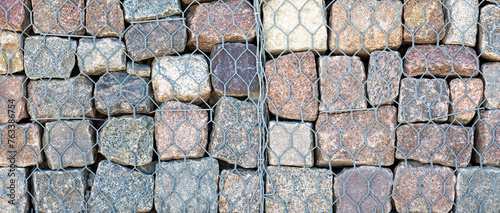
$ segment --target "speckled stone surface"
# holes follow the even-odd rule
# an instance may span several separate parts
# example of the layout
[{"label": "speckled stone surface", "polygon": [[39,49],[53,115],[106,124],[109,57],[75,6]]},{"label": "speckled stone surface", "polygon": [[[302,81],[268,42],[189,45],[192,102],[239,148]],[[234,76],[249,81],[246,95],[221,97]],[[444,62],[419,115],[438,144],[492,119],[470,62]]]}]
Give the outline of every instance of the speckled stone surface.
[{"label": "speckled stone surface", "polygon": [[31,79],[50,78],[69,78],[75,64],[75,53],[77,50],[77,41],[72,39],[49,36],[45,37],[39,36],[31,36],[31,38],[25,40],[24,53],[24,63],[26,75]]},{"label": "speckled stone surface", "polygon": [[311,212],[333,212],[333,174],[329,169],[309,168],[301,168],[281,166],[282,167],[272,166],[268,166],[266,176],[266,194],[269,194],[265,200],[265,212],[270,213],[275,213],[287,211],[290,212],[304,212],[307,210]]},{"label": "speckled stone surface", "polygon": [[[10,120],[13,122],[18,122],[23,119],[28,117],[26,102],[26,89],[25,84],[26,80],[26,76],[22,75],[0,75],[0,109],[5,109],[0,111],[0,124],[7,124]],[[11,115],[15,116],[11,119]]]},{"label": "speckled stone surface", "polygon": [[447,12],[449,17],[446,17],[448,24],[446,27],[446,34],[442,41],[444,44],[463,45],[470,47],[474,47],[476,43],[477,31],[477,24],[479,13],[479,4],[478,0],[444,0],[444,5],[445,14]]},{"label": "speckled stone surface", "polygon": [[157,166],[157,170],[155,182],[155,189],[154,193],[155,199],[155,209],[159,212],[170,212],[174,213],[187,212],[217,212],[218,204],[218,195],[219,165],[217,160],[212,158],[206,158],[196,159],[180,160],[164,162],[160,162]]},{"label": "speckled stone surface", "polygon": [[121,212],[150,212],[153,207],[153,198],[154,180],[153,175],[148,175],[119,165],[105,160],[104,160],[99,163],[92,187],[90,198],[88,201],[88,208],[90,212],[112,212],[116,211]]},{"label": "speckled stone surface", "polygon": [[494,62],[492,63],[484,63],[481,67],[482,72],[485,85],[484,86],[484,107],[488,109],[499,109],[500,107],[500,62]]},{"label": "speckled stone surface", "polygon": [[399,52],[383,51],[375,51],[371,53],[368,68],[368,74],[366,83],[367,91],[367,95],[371,105],[376,106],[395,103],[399,94],[399,89],[400,81],[403,71],[402,59],[401,58]]},{"label": "speckled stone surface", "polygon": [[209,67],[205,57],[199,54],[188,54],[180,56],[167,56],[154,60],[152,64],[152,83],[155,99],[158,104],[160,104],[168,100],[201,103],[208,100],[212,89],[211,87]]},{"label": "speckled stone surface", "polygon": [[456,204],[455,211],[458,213],[481,212],[494,212],[500,210],[500,199],[497,195],[496,192],[500,191],[500,186],[497,181],[500,177],[500,169],[492,167],[468,167],[458,169],[457,175],[456,194]]},{"label": "speckled stone surface", "polygon": [[147,164],[152,161],[153,153],[154,121],[152,117],[141,115],[135,115],[135,119],[133,115],[126,115],[118,117],[112,117],[104,123],[99,132],[99,138],[98,142],[99,146],[99,153],[103,154],[105,157],[113,162],[123,165],[139,166]]},{"label": "speckled stone surface", "polygon": [[473,154],[473,159],[475,163],[481,164],[484,166],[500,166],[500,149],[497,144],[500,144],[500,128],[497,127],[500,125],[500,109],[494,110],[481,110],[479,113],[478,119],[480,119],[475,126],[475,133],[476,137],[475,146],[475,150]]},{"label": "speckled stone surface", "polygon": [[[24,47],[24,35],[12,32],[6,30],[2,30],[0,33],[0,52],[2,53],[0,57],[0,74],[15,73],[23,71],[24,67],[24,56],[22,48]],[[0,28],[0,29],[7,29],[5,28]]]},{"label": "speckled stone surface", "polygon": [[250,102],[242,101],[231,97],[227,97],[220,100],[215,109],[215,114],[213,120],[211,135],[211,140],[209,144],[208,152],[211,153],[211,156],[220,160],[246,168],[256,168],[259,149],[260,138],[258,126],[259,126],[259,122],[257,105]]},{"label": "speckled stone surface", "polygon": [[314,55],[311,51],[306,53],[300,53],[283,55],[278,58],[266,62],[265,67],[265,74],[267,82],[268,92],[267,102],[270,112],[282,118],[297,120],[312,121],[316,120],[318,112],[318,105],[319,93],[317,79],[316,64]]},{"label": "speckled stone surface", "polygon": [[125,28],[124,20],[123,16],[123,12],[120,6],[121,5],[119,0],[86,0],[86,21],[87,33],[94,36],[99,37],[119,37],[123,35]]},{"label": "speckled stone surface", "polygon": [[496,4],[490,4],[483,7],[482,6],[479,21],[479,26],[481,26],[479,30],[478,45],[477,43],[479,53],[481,53],[481,57],[485,59],[496,61],[500,61],[500,28],[497,26],[500,21],[500,5],[498,5],[500,2]]},{"label": "speckled stone surface", "polygon": [[86,167],[94,164],[97,156],[95,143],[96,137],[96,133],[95,128],[90,121],[82,120],[60,120],[58,121],[47,122],[44,129],[45,129],[42,141],[44,148],[44,152],[47,159],[47,164],[52,170],[56,170],[68,167]]},{"label": "speckled stone surface", "polygon": [[137,21],[154,20],[161,19],[168,16],[179,15],[182,13],[179,0],[123,0],[123,6],[125,10],[125,21],[129,22],[133,21]]},{"label": "speckled stone surface", "polygon": [[483,81],[479,78],[467,78],[461,79],[457,78],[453,79],[449,82],[450,92],[450,101],[451,99],[450,113],[460,113],[455,115],[450,116],[448,121],[453,122],[457,124],[466,124],[470,122],[476,114],[477,110],[472,109],[478,109],[483,101],[483,94],[484,90],[483,85]]},{"label": "speckled stone surface", "polygon": [[[12,165],[13,162],[16,167],[25,167],[37,165],[42,163],[44,159],[43,155],[41,153],[41,138],[43,130],[37,123],[25,123],[23,124],[18,124],[0,125],[1,138],[0,153],[0,166],[7,167]],[[8,130],[14,130],[14,139],[8,136],[13,134]]]},{"label": "speckled stone surface", "polygon": [[0,23],[0,29],[20,32],[19,28],[20,29],[25,31],[29,30],[30,20],[31,0],[3,0],[0,2],[0,6],[5,9],[0,10],[0,18],[1,18],[11,23],[9,24],[2,21]]},{"label": "speckled stone surface", "polygon": [[151,69],[150,65],[146,64],[140,64],[133,62],[127,62],[126,72],[129,74],[135,74],[141,77],[145,77],[150,78],[151,76]]},{"label": "speckled stone surface", "polygon": [[153,93],[148,84],[149,80],[148,78],[142,78],[136,75],[129,75],[124,72],[116,72],[114,73],[107,73],[100,77],[99,81],[96,82],[96,87],[94,93],[94,98],[97,111],[102,114],[107,114],[112,116],[130,113],[148,113],[154,109],[154,104],[151,96]]},{"label": "speckled stone surface", "polygon": [[209,118],[208,111],[202,109],[198,106],[174,101],[167,101],[161,106],[160,110],[165,110],[155,112],[155,119],[156,121],[155,128],[156,150],[160,156],[160,160],[166,160],[190,158],[199,158],[205,155],[206,146],[208,142],[208,125]]},{"label": "speckled stone surface", "polygon": [[449,76],[456,77],[454,76],[468,77],[477,75],[479,66],[478,57],[474,49],[467,47],[452,45],[417,45],[408,50],[405,56],[404,65],[404,70],[405,74],[411,77],[423,75],[428,76],[446,77]]},{"label": "speckled stone surface", "polygon": [[122,71],[126,69],[126,63],[125,46],[123,42],[116,38],[109,38],[97,39],[83,38],[79,40],[77,52],[78,65],[80,72],[84,73],[88,75],[102,75],[107,72]]},{"label": "speckled stone surface", "polygon": [[32,119],[37,118],[41,122],[46,122],[45,118],[68,117],[94,117],[93,101],[93,83],[87,76],[79,75],[81,76],[69,78],[68,80],[58,79],[52,79],[48,80],[44,79],[40,80],[33,80],[29,82],[27,87],[28,93],[28,98],[27,109]]},{"label": "speckled stone surface", "polygon": [[[365,89],[364,87],[366,79],[365,69],[362,61],[356,56],[352,57],[348,56],[324,56],[319,59],[320,91],[320,102],[319,111],[336,111],[340,112],[344,110],[367,108],[367,102],[365,96]],[[312,79],[312,83],[316,83]]]},{"label": "speckled stone surface", "polygon": [[470,127],[463,127],[458,125],[442,124],[406,124],[398,127],[396,132],[397,140],[397,145],[396,158],[403,160],[405,159],[418,161],[422,163],[432,163],[452,167],[466,167],[470,161],[474,144],[474,130]]},{"label": "speckled stone surface", "polygon": [[2,189],[2,193],[0,195],[0,212],[29,212],[30,201],[29,197],[28,186],[26,183],[26,168],[14,168],[16,169],[8,168],[0,168],[0,176],[2,177],[2,181],[0,181],[0,188]]},{"label": "speckled stone surface", "polygon": [[265,38],[265,50],[271,54],[276,55],[283,53],[312,50],[321,54],[326,52],[327,48],[327,24],[325,11],[325,3],[321,0],[297,0],[293,1],[279,0],[270,0],[263,4],[262,10],[263,16],[263,34]]},{"label": "speckled stone surface", "polygon": [[256,35],[255,27],[256,23],[252,4],[244,0],[228,0],[223,3],[217,2],[202,3],[199,5],[194,4],[189,7],[186,14],[186,23],[188,28],[190,29],[188,33],[189,36],[187,44],[189,49],[198,49],[204,52],[210,52],[215,44],[218,44],[223,42],[252,42]]},{"label": "speckled stone surface", "polygon": [[391,202],[391,197],[393,182],[393,174],[391,170],[387,168],[371,166],[361,166],[354,168],[346,168],[334,178],[334,200],[338,199],[335,205],[335,212],[344,213],[358,212],[358,205],[361,212],[390,212],[392,207]]},{"label": "speckled stone surface", "polygon": [[405,43],[412,43],[412,41],[418,44],[424,44],[435,43],[439,40],[443,39],[446,33],[445,24],[445,16],[442,3],[440,0],[414,0],[410,1],[406,1],[402,9],[403,11],[403,17],[405,26],[403,38]]},{"label": "speckled stone surface", "polygon": [[334,114],[320,114],[316,123],[315,128],[317,140],[316,157],[316,166],[343,166],[362,165],[376,165],[389,166],[394,163],[394,151],[396,120],[396,107],[392,106],[383,106],[375,110],[356,111]]},{"label": "speckled stone surface", "polygon": [[268,127],[268,146],[267,153],[269,165],[308,167],[312,167],[314,164],[314,136],[312,123],[308,122],[304,123],[296,122],[278,121],[280,122],[270,121]]},{"label": "speckled stone surface", "polygon": [[398,122],[404,123],[421,122],[426,122],[431,120],[435,122],[444,122],[448,120],[448,116],[447,116],[449,108],[449,88],[447,82],[443,79],[431,79],[403,78],[401,82],[398,110]]},{"label": "speckled stone surface", "polygon": [[451,168],[437,165],[432,166],[428,164],[422,164],[410,161],[407,163],[401,161],[395,169],[393,198],[395,207],[398,212],[430,212],[443,213],[448,212],[452,209],[455,196],[455,190],[456,178]]},{"label": "speckled stone surface", "polygon": [[36,34],[46,33],[57,34],[82,35],[85,34],[85,0],[32,0],[33,12],[32,11],[33,19],[33,29]]},{"label": "speckled stone surface", "polygon": [[167,18],[161,20],[144,23],[140,23],[132,24],[125,34],[125,41],[127,49],[127,52],[133,61],[140,61],[151,58],[157,58],[162,56],[183,53],[185,48],[187,37],[186,27],[183,20],[178,18],[171,19]]},{"label": "speckled stone surface", "polygon": [[374,0],[368,0],[361,3],[356,0],[341,0],[333,2],[329,22],[332,31],[329,36],[329,48],[336,54],[362,55],[366,56],[370,52],[377,50],[382,50],[386,48],[397,49],[401,45],[403,38],[402,14],[401,10],[403,6],[400,0],[384,0],[380,1]]},{"label": "speckled stone surface", "polygon": [[222,170],[221,174],[221,178],[219,181],[219,190],[221,191],[219,195],[219,213],[240,212],[260,212],[261,203],[260,194],[261,190],[258,172],[254,170],[238,169],[236,170]]},{"label": "speckled stone surface", "polygon": [[85,197],[85,192],[87,185],[88,169],[67,169],[59,171],[43,170],[35,170],[31,175],[31,180],[33,188],[31,192],[32,194],[32,198],[33,208],[41,212],[77,212],[84,211],[86,206]]}]

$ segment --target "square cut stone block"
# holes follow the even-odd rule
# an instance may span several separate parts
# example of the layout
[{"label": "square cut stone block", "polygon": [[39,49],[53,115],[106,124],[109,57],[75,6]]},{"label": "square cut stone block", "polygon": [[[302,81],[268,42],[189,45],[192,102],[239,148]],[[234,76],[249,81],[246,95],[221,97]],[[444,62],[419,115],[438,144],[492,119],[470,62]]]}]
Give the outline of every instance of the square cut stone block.
[{"label": "square cut stone block", "polygon": [[496,61],[500,61],[500,27],[497,26],[500,21],[500,1],[495,4],[489,4],[481,8],[479,22],[479,34],[477,47],[481,57],[488,60]]},{"label": "square cut stone block", "polygon": [[31,38],[25,40],[24,49],[24,60],[25,72],[29,79],[54,78],[69,78],[75,65],[75,53],[77,50],[77,41],[73,39],[53,36],[31,36]]},{"label": "square cut stone block", "polygon": [[261,202],[260,195],[261,189],[258,172],[255,170],[249,170],[243,169],[231,170],[227,169],[221,171],[221,178],[219,181],[219,188],[220,192],[219,197],[219,212],[223,213],[236,212],[260,212]]},{"label": "square cut stone block", "polygon": [[403,11],[403,18],[405,26],[404,30],[403,39],[405,43],[426,44],[435,43],[440,40],[443,39],[446,33],[445,22],[445,13],[443,9],[443,4],[441,0],[405,0],[403,8],[400,9]]},{"label": "square cut stone block", "polygon": [[123,16],[123,12],[120,6],[122,1],[116,0],[86,0],[86,22],[87,34],[93,35],[97,37],[122,37],[125,29],[124,19]]},{"label": "square cut stone block", "polygon": [[466,78],[462,79],[456,78],[449,82],[450,89],[450,93],[451,105],[449,109],[450,113],[456,114],[449,117],[449,121],[458,124],[462,124],[466,125],[472,120],[478,110],[473,110],[480,108],[483,98],[484,89],[483,82],[480,78]]},{"label": "square cut stone block", "polygon": [[481,110],[479,113],[477,122],[475,125],[475,133],[476,137],[475,146],[475,150],[473,153],[473,161],[484,166],[493,166],[500,167],[500,147],[499,149],[500,141],[500,109],[496,109],[494,110]]},{"label": "square cut stone block", "polygon": [[3,21],[0,22],[0,29],[5,30],[16,31],[21,32],[21,30],[25,31],[29,31],[30,26],[30,19],[31,15],[30,10],[32,9],[30,0],[2,0],[0,3],[1,10],[0,11],[0,17],[10,23],[6,23]]},{"label": "square cut stone block", "polygon": [[23,75],[0,75],[0,125],[9,123],[18,122],[25,118],[29,117],[27,110],[26,101],[27,94],[26,87],[27,78]]},{"label": "square cut stone block", "polygon": [[474,167],[459,168],[457,172],[456,195],[456,204],[455,211],[458,213],[481,212],[494,212],[500,210],[500,198],[496,192],[500,191],[500,186],[498,183],[500,175],[500,169],[492,167],[478,167],[474,166]]},{"label": "square cut stone block", "polygon": [[268,133],[269,141],[267,152],[269,163],[271,165],[289,166],[308,167],[312,167],[314,164],[314,135],[312,129],[312,123],[306,122],[307,123],[279,121],[270,121]]},{"label": "square cut stone block", "polygon": [[485,85],[484,86],[484,107],[488,109],[500,109],[500,62],[493,62],[491,63],[484,63],[481,68]]},{"label": "square cut stone block", "polygon": [[[24,56],[23,51],[25,36],[22,34],[9,31],[5,28],[0,28],[3,31],[0,31],[0,54],[1,52],[0,59],[0,74],[15,73],[20,72],[24,70]],[[0,25],[3,24],[3,21],[0,21]],[[4,11],[1,8],[0,11]],[[1,17],[1,12],[0,13],[0,19]]]},{"label": "square cut stone block", "polygon": [[24,168],[0,167],[0,175],[1,179],[0,184],[0,189],[2,189],[2,193],[0,193],[0,212],[4,212],[8,213],[13,212],[29,212],[30,202],[30,198],[29,200],[30,193],[28,190],[27,173],[30,173]]},{"label": "square cut stone block", "polygon": [[446,26],[446,35],[442,41],[444,44],[461,45],[470,47],[474,47],[476,43],[477,31],[477,25],[479,13],[479,0],[444,0],[445,11],[450,15],[446,18],[448,23]]},{"label": "square cut stone block", "polygon": [[33,16],[33,29],[36,34],[56,34],[79,35],[85,34],[85,0],[32,0],[33,10],[32,12]]},{"label": "square cut stone block", "polygon": [[366,83],[367,91],[367,95],[371,105],[376,106],[388,104],[393,104],[397,99],[399,92],[400,81],[403,71],[403,63],[401,58],[399,52],[385,51],[375,51],[371,53],[368,68],[368,75]]},{"label": "square cut stone block", "polygon": [[125,44],[120,40],[116,38],[109,38],[95,39],[83,38],[79,40],[77,52],[78,58],[78,65],[80,72],[84,73],[88,75],[102,75],[107,72],[122,71],[126,69],[126,65]]},{"label": "square cut stone block", "polygon": [[0,166],[7,167],[13,165],[17,167],[25,167],[34,166],[43,162],[44,158],[41,152],[42,145],[41,144],[42,128],[36,123],[26,123],[22,124],[12,123],[5,125],[0,125],[0,131],[1,133],[0,138],[1,142],[0,151]]}]

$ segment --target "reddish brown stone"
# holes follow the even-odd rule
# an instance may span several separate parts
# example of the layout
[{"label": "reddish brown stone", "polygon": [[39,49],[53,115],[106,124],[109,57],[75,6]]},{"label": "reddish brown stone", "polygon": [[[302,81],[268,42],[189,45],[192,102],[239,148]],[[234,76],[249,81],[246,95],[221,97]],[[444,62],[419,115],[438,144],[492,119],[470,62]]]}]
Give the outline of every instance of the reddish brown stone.
[{"label": "reddish brown stone", "polygon": [[205,52],[210,52],[215,44],[226,42],[251,42],[255,37],[256,33],[255,28],[255,20],[253,7],[250,3],[244,0],[229,0],[222,2],[219,1],[207,3],[203,3],[199,5],[191,5],[188,10],[186,16],[187,25],[189,29],[188,48],[193,49],[197,48]]},{"label": "reddish brown stone", "polygon": [[125,28],[124,21],[123,12],[120,6],[120,0],[87,0],[86,15],[86,25],[88,34],[94,35],[98,37],[118,37],[122,36]]},{"label": "reddish brown stone", "polygon": [[472,110],[479,108],[483,99],[483,81],[479,78],[465,78],[463,79],[457,78],[450,81],[449,85],[450,89],[450,97],[451,103],[450,112],[459,114],[449,116],[449,122],[454,122],[458,124],[467,124],[472,120],[475,115],[477,110]]},{"label": "reddish brown stone", "polygon": [[474,157],[473,158],[475,162],[484,166],[500,166],[500,147],[499,149],[500,141],[500,109],[494,110],[480,110],[478,120],[476,124],[476,130],[475,132],[476,136]]},{"label": "reddish brown stone", "polygon": [[356,165],[376,165],[389,166],[393,164],[394,160],[394,149],[396,121],[396,107],[392,106],[383,106],[375,110],[357,111],[335,114],[320,114],[315,128],[317,135],[318,146],[316,149],[316,165],[319,166],[336,166],[350,166],[356,163]]},{"label": "reddish brown stone", "polygon": [[407,43],[412,43],[412,41],[417,44],[422,44],[435,43],[439,40],[443,39],[446,33],[444,29],[445,25],[445,19],[442,4],[440,0],[404,0],[403,14],[404,24],[405,25],[403,39]]},{"label": "reddish brown stone", "polygon": [[266,62],[265,71],[269,91],[267,101],[270,112],[283,118],[298,120],[315,121],[318,113],[318,96],[316,64],[313,52],[302,53],[290,54],[281,56],[277,59]]},{"label": "reddish brown stone", "polygon": [[[26,105],[26,89],[24,85],[26,80],[26,76],[22,75],[0,75],[0,124],[5,124],[9,122],[9,120],[12,122],[18,122],[23,119],[28,117]],[[15,117],[11,118],[12,114]]]},{"label": "reddish brown stone", "polygon": [[33,166],[42,163],[44,158],[41,152],[41,137],[42,129],[37,123],[31,123],[19,124],[13,123],[6,125],[0,125],[1,138],[0,155],[0,166],[6,167],[11,165],[13,162],[16,167],[24,167]]},{"label": "reddish brown stone", "polygon": [[465,167],[470,163],[472,148],[474,144],[474,131],[469,127],[464,127],[456,125],[446,124],[407,124],[399,126],[396,132],[397,136],[397,144],[396,159],[407,159],[416,160],[423,163],[432,163],[453,167]]},{"label": "reddish brown stone", "polygon": [[33,6],[33,29],[36,34],[44,33],[57,34],[82,35],[85,33],[85,0],[32,0]]},{"label": "reddish brown stone", "polygon": [[[20,32],[21,30],[28,31],[28,25],[30,24],[30,20],[31,0],[2,0],[0,3],[0,17],[6,21],[0,20],[0,29],[5,30],[16,31]],[[4,22],[8,21],[9,23]]]},{"label": "reddish brown stone", "polygon": [[410,161],[406,163],[404,162],[399,163],[395,170],[393,198],[395,207],[398,212],[425,212],[448,213],[452,208],[455,195],[455,188],[456,178],[451,168],[442,166],[416,163]]},{"label": "reddish brown stone", "polygon": [[165,111],[157,111],[155,114],[156,125],[155,123],[155,135],[157,152],[160,156],[160,160],[166,160],[190,158],[200,158],[204,156],[205,152],[205,148],[208,142],[208,115],[207,111],[203,110],[198,106],[174,101],[166,101],[160,109]]},{"label": "reddish brown stone", "polygon": [[470,77],[478,74],[478,57],[474,49],[467,47],[451,45],[417,45],[413,48],[409,49],[405,56],[404,65],[404,72],[411,77],[423,75],[428,76],[435,76],[440,77],[453,76]]}]

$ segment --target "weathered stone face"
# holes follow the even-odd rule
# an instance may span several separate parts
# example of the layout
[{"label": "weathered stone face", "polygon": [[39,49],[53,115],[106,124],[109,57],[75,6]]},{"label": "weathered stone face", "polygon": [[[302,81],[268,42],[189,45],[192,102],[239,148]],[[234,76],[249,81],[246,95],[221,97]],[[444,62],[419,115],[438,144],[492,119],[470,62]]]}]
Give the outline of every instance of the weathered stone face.
[{"label": "weathered stone face", "polygon": [[81,35],[85,34],[85,0],[32,0],[33,10],[33,29],[36,34],[46,33],[55,34]]},{"label": "weathered stone face", "polygon": [[259,176],[256,170],[251,170],[239,169],[237,170],[222,170],[221,174],[221,178],[219,181],[219,190],[221,191],[219,195],[219,212],[223,213],[236,212],[260,212],[261,201],[260,196],[261,188],[259,184]]},{"label": "weathered stone face", "polygon": [[268,129],[268,148],[267,153],[270,166],[273,165],[307,167],[312,167],[314,164],[314,135],[312,131],[312,124],[308,122],[304,123],[279,121],[280,122],[270,121]]},{"label": "weathered stone face", "polygon": [[498,127],[500,124],[500,110],[480,110],[478,118],[479,119],[475,125],[476,129],[475,134],[476,135],[475,148],[473,155],[474,162],[475,162],[484,166],[500,166],[500,149],[497,144],[500,144],[500,128]]},{"label": "weathered stone face", "polygon": [[0,176],[2,177],[2,181],[0,181],[0,188],[2,189],[2,193],[0,195],[0,212],[29,212],[30,202],[28,196],[30,196],[28,190],[28,186],[26,181],[26,177],[27,177],[25,168],[15,168],[15,169],[6,167],[8,168],[0,168]]},{"label": "weathered stone face", "polygon": [[373,51],[371,55],[368,68],[368,75],[366,85],[368,98],[371,103],[371,105],[376,106],[394,103],[399,94],[399,88],[401,76],[403,72],[402,61],[399,52],[381,51]]},{"label": "weathered stone face", "polygon": [[0,2],[0,5],[3,9],[0,10],[0,18],[1,18],[9,22],[9,24],[4,22],[5,21],[0,21],[0,29],[5,30],[16,31],[20,32],[22,30],[27,31],[29,30],[30,20],[31,0],[4,0]]},{"label": "weathered stone face", "polygon": [[97,37],[121,37],[125,29],[123,14],[123,12],[120,6],[121,1],[117,0],[88,0],[86,3],[86,23],[87,33],[93,35]]},{"label": "weathered stone face", "polygon": [[500,190],[500,185],[498,184],[498,178],[500,175],[500,169],[492,167],[469,167],[458,169],[457,175],[456,196],[456,213],[481,212],[493,212],[500,209],[500,199],[495,192]]},{"label": "weathered stone face", "polygon": [[129,22],[134,21],[140,21],[160,19],[164,18],[168,16],[179,15],[182,13],[179,0],[149,0],[145,1],[129,0],[124,0],[123,4],[125,11],[125,21]]},{"label": "weathered stone face", "polygon": [[[24,67],[24,56],[22,48],[24,47],[24,35],[15,33],[14,32],[6,31],[7,27],[0,29],[4,29],[0,33],[0,54],[1,52],[0,59],[0,74],[15,73],[23,71]],[[4,12],[2,8],[0,11]],[[1,13],[0,18],[2,18]]]},{"label": "weathered stone face", "polygon": [[126,72],[129,74],[135,74],[141,77],[148,78],[152,77],[151,76],[151,67],[147,64],[138,64],[134,62],[127,62]]},{"label": "weathered stone face", "polygon": [[445,24],[445,19],[442,4],[440,0],[406,0],[403,9],[403,17],[405,26],[403,38],[405,43],[427,44],[431,43],[435,43],[439,40],[443,39],[446,33]]},{"label": "weathered stone face", "polygon": [[24,53],[24,62],[26,75],[31,79],[50,78],[70,78],[76,59],[74,54],[77,50],[77,41],[72,39],[49,36],[45,37],[39,36],[31,36],[30,39],[25,40]]},{"label": "weathered stone face", "polygon": [[[26,87],[25,89],[26,76],[22,75],[0,75],[0,110],[0,124],[7,124],[9,121],[14,122],[18,122],[23,119],[28,117],[26,105]],[[11,118],[12,114],[15,117]]]},{"label": "weathered stone face", "polygon": [[500,67],[500,62],[494,62],[492,63],[484,63],[481,68],[485,85],[484,94],[484,107],[488,109],[500,109],[500,77],[499,73]]},{"label": "weathered stone face", "polygon": [[483,100],[483,81],[479,78],[467,78],[461,79],[457,78],[452,80],[449,82],[450,90],[450,98],[451,104],[450,109],[450,113],[460,113],[455,115],[450,116],[448,121],[453,122],[459,124],[466,124],[470,122],[476,114],[477,110],[472,110],[480,107]]},{"label": "weathered stone face", "polygon": [[[13,123],[14,124],[0,125],[1,138],[0,155],[0,166],[7,167],[12,165],[13,162],[16,167],[24,167],[33,166],[42,163],[44,159],[43,155],[41,153],[41,134],[43,130],[41,128],[38,124],[34,123],[19,124]],[[14,130],[14,132],[9,132],[9,130]]]},{"label": "weathered stone face", "polygon": [[481,14],[479,20],[479,24],[480,28],[479,30],[478,47],[480,55],[482,58],[495,61],[500,61],[500,28],[497,26],[500,21],[500,5],[490,4],[481,8]]},{"label": "weathered stone face", "polygon": [[80,71],[88,75],[102,75],[107,72],[122,71],[126,69],[126,64],[125,45],[119,39],[111,38],[96,39],[82,38],[79,42],[77,53],[78,65]]},{"label": "weathered stone face", "polygon": [[446,35],[442,41],[444,44],[463,45],[471,47],[474,47],[476,43],[477,29],[477,22],[479,14],[479,4],[478,0],[444,0],[445,12],[449,15],[446,19],[447,24],[446,29]]}]

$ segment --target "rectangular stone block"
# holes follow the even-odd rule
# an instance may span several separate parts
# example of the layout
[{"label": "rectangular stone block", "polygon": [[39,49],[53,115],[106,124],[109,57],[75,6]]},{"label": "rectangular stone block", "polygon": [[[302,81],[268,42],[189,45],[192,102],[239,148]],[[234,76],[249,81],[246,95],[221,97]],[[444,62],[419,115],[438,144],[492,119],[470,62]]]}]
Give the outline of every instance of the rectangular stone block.
[{"label": "rectangular stone block", "polygon": [[442,42],[445,44],[458,45],[462,45],[470,47],[474,47],[476,43],[477,29],[477,25],[479,13],[479,4],[478,0],[444,0],[445,11],[448,15],[446,18],[447,27],[446,25],[446,34]]},{"label": "rectangular stone block", "polygon": [[86,20],[85,18],[86,23],[87,33],[94,36],[99,37],[122,37],[125,29],[124,18],[123,12],[120,6],[122,1],[116,0],[87,0],[86,3]]},{"label": "rectangular stone block", "polygon": [[1,141],[0,152],[0,165],[5,167],[13,165],[17,167],[25,167],[34,166],[43,162],[44,158],[41,152],[41,142],[42,128],[36,123],[25,123],[23,124],[11,123],[6,125],[0,125],[0,130],[1,134],[0,137]]},{"label": "rectangular stone block", "polygon": [[22,75],[0,75],[0,125],[9,123],[18,122],[25,118],[29,117],[27,110],[26,103],[27,92],[26,91],[26,76]]},{"label": "rectangular stone block", "polygon": [[5,30],[16,31],[21,32],[21,30],[25,31],[29,31],[30,19],[31,14],[30,11],[32,9],[30,0],[2,0],[0,3],[1,10],[0,11],[0,17],[10,23],[3,22],[5,21],[0,21],[0,29]]},{"label": "rectangular stone block", "polygon": [[249,170],[243,169],[231,170],[227,169],[221,171],[221,178],[219,181],[219,188],[220,192],[219,197],[219,212],[223,213],[236,212],[260,212],[261,202],[261,189],[259,175],[256,170]]},{"label": "rectangular stone block", "polygon": [[[3,31],[0,31],[0,74],[15,73],[20,72],[24,70],[24,56],[22,48],[24,47],[24,35],[13,32],[7,31],[8,26],[4,28],[0,28]],[[0,9],[0,19],[1,17],[1,12],[3,12],[3,9]],[[0,25],[4,23],[0,20]]]},{"label": "rectangular stone block", "polygon": [[494,110],[482,110],[479,112],[478,119],[475,125],[476,129],[475,130],[476,139],[475,144],[475,150],[473,156],[474,162],[484,166],[500,166],[500,149],[498,145],[500,144],[500,109]]},{"label": "rectangular stone block", "polygon": [[312,124],[308,122],[304,123],[297,122],[277,121],[270,121],[268,128],[268,145],[267,152],[268,160],[270,165],[292,166],[305,167],[312,167],[314,164],[314,136]]},{"label": "rectangular stone block", "polygon": [[77,50],[77,41],[69,38],[63,38],[52,36],[48,36],[44,37],[40,36],[31,36],[31,38],[25,40],[24,51],[24,63],[26,75],[31,79],[52,78],[69,78],[74,67],[76,59],[75,58],[75,53]]},{"label": "rectangular stone block", "polygon": [[500,109],[500,62],[494,62],[490,63],[484,63],[481,67],[484,83],[484,98],[485,100],[483,106],[488,109]]},{"label": "rectangular stone block", "polygon": [[394,103],[399,94],[399,88],[401,76],[403,72],[403,62],[400,56],[399,52],[385,51],[375,51],[371,53],[368,68],[368,75],[366,83],[367,91],[367,95],[371,105],[376,106]]},{"label": "rectangular stone block", "polygon": [[[125,10],[125,21],[129,22],[138,21],[142,21],[160,19],[170,16],[177,15],[181,15],[182,11],[181,9],[181,5],[179,0],[150,0],[146,1],[128,0],[123,0],[123,6]],[[186,5],[190,5],[187,2]]]},{"label": "rectangular stone block", "polygon": [[498,183],[500,175],[500,169],[492,167],[468,167],[458,169],[457,174],[455,210],[458,213],[481,212],[494,212],[500,210],[500,198],[496,192],[500,191],[500,186]]},{"label": "rectangular stone block", "polygon": [[77,52],[78,65],[80,72],[89,75],[102,75],[107,72],[122,71],[126,70],[126,62],[125,45],[120,39],[114,38],[107,38],[97,39],[83,38],[79,40]]},{"label": "rectangular stone block", "polygon": [[0,193],[0,212],[10,213],[11,212],[29,212],[30,203],[28,195],[30,196],[26,179],[27,176],[25,168],[0,167],[0,189],[3,193]]},{"label": "rectangular stone block", "polygon": [[435,43],[440,40],[443,39],[446,33],[445,22],[445,16],[441,0],[404,0],[404,5],[402,9],[403,13],[403,18],[405,26],[403,38],[405,43],[426,44]]},{"label": "rectangular stone block", "polygon": [[481,8],[479,21],[479,25],[478,50],[481,54],[480,56],[485,59],[495,61],[500,61],[500,29],[497,24],[500,22],[500,6],[498,1],[497,4],[489,4]]},{"label": "rectangular stone block", "polygon": [[85,34],[85,0],[32,0],[33,8],[33,29],[36,34],[41,34],[45,33],[56,34],[79,35]]},{"label": "rectangular stone block", "polygon": [[481,104],[483,100],[483,81],[479,78],[465,78],[463,79],[457,78],[453,79],[449,82],[450,90],[450,97],[451,105],[449,109],[450,113],[456,114],[449,117],[449,122],[453,122],[457,124],[461,124],[465,125],[469,123],[473,118],[478,110],[473,110],[480,108]]}]

